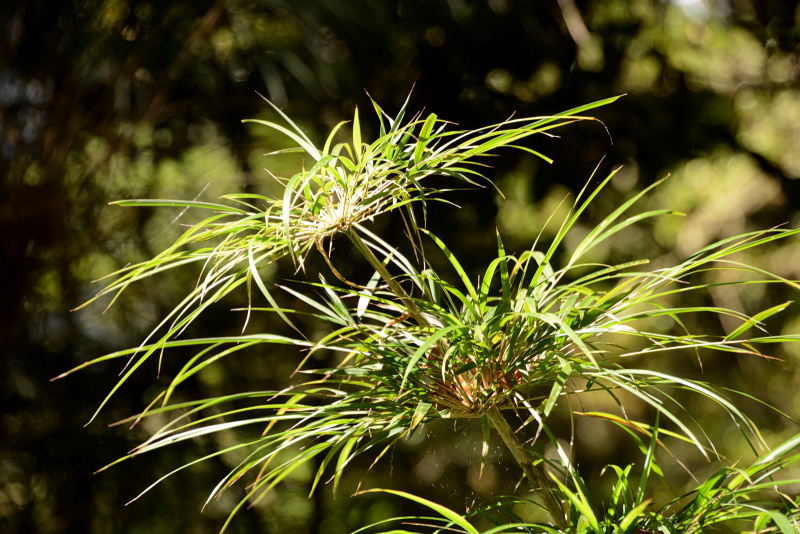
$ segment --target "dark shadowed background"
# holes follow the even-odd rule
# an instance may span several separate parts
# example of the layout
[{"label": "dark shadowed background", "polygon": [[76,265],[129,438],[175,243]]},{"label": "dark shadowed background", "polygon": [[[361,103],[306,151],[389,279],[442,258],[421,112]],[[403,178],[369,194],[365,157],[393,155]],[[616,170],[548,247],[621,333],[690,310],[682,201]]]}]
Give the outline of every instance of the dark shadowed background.
[{"label": "dark shadowed background", "polygon": [[[672,177],[645,200],[647,205],[679,209],[687,214],[632,228],[594,253],[594,260],[608,264],[648,256],[656,266],[676,261],[716,239],[754,229],[800,224],[800,10],[791,2],[740,0],[217,0],[76,0],[69,2],[6,0],[0,8],[0,241],[3,288],[0,307],[0,530],[4,533],[217,532],[243,490],[238,488],[199,512],[210,490],[237,458],[217,460],[180,472],[126,508],[124,504],[169,470],[238,439],[235,432],[146,455],[92,475],[148,436],[148,426],[107,426],[144,408],[181,361],[166,361],[160,378],[148,367],[134,377],[90,426],[82,428],[115,381],[122,364],[97,365],[54,383],[49,379],[93,357],[138,344],[194,283],[198,273],[190,268],[132,286],[105,314],[106,301],[70,313],[103,286],[91,281],[162,251],[197,215],[188,210],[115,207],[109,201],[131,198],[215,199],[224,193],[276,191],[267,169],[283,177],[298,171],[300,160],[262,155],[287,145],[273,131],[240,123],[243,118],[276,118],[256,92],[278,105],[318,141],[358,106],[367,132],[377,132],[369,95],[392,115],[410,93],[411,111],[424,109],[469,129],[517,116],[549,114],[625,92],[627,96],[596,114],[605,123],[585,122],[560,131],[561,139],[538,138],[530,145],[556,159],[551,166],[517,152],[502,152],[486,175],[498,182],[506,198],[489,189],[453,193],[461,209],[440,205],[429,213],[428,225],[448,242],[468,270],[478,273],[493,254],[495,227],[505,235],[507,249],[518,253],[555,230],[543,224],[552,213],[563,216],[562,198],[581,189],[599,163],[599,177],[624,164],[566,248],[623,200],[669,173]],[[462,512],[490,495],[512,492],[519,475],[511,457],[495,456],[479,479],[480,427],[432,425],[364,476],[371,459],[349,471],[335,500],[328,486],[307,499],[311,472],[296,472],[253,509],[240,512],[230,532],[314,532],[338,534],[403,511],[405,504],[380,496],[349,497],[358,483],[412,491]],[[790,417],[800,417],[800,353],[775,345],[773,360],[706,358],[701,369],[695,356],[669,354],[653,366],[741,389],[780,407]],[[185,398],[285,386],[300,354],[261,351],[237,356],[202,374],[181,392]],[[577,427],[576,451],[582,473],[600,488],[611,482],[598,474],[606,463],[627,464],[636,447],[611,428],[593,423]],[[692,413],[732,460],[748,455],[740,435],[703,402],[690,399]],[[752,312],[798,297],[784,289],[729,292],[721,286],[708,297],[720,305]],[[800,243],[794,239],[744,259],[788,278],[800,279]],[[247,300],[243,295],[208,312],[195,323],[192,334],[241,332],[243,316],[231,310]],[[791,431],[791,423],[750,399],[737,398],[773,443]],[[767,327],[775,334],[800,332],[800,309],[795,304]],[[353,278],[368,276],[362,264],[349,263],[344,245],[339,268]],[[689,454],[689,467],[702,473],[715,467]],[[712,332],[736,328],[717,319],[701,327]],[[281,328],[260,318],[247,327],[252,331]],[[392,220],[377,221],[386,235],[400,235]],[[275,279],[294,275],[288,264],[272,273]],[[673,464],[672,480],[690,479]]]}]

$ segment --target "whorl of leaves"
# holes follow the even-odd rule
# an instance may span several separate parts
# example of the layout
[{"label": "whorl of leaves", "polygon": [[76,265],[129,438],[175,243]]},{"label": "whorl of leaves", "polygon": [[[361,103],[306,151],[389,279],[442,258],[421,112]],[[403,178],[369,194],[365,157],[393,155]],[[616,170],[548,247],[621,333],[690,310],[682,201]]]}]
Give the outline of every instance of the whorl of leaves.
[{"label": "whorl of leaves", "polygon": [[[176,471],[232,450],[247,449],[248,455],[211,492],[209,500],[251,472],[247,495],[238,505],[253,504],[299,466],[313,461],[317,467],[311,490],[330,477],[336,488],[343,470],[355,456],[370,451],[376,461],[423,422],[436,418],[479,418],[483,420],[485,460],[491,427],[495,427],[540,494],[556,526],[524,526],[528,531],[655,532],[688,532],[731,518],[753,518],[759,526],[774,522],[781,530],[788,516],[754,505],[742,508],[741,496],[769,489],[768,476],[774,469],[796,461],[796,456],[773,457],[749,470],[722,470],[690,496],[690,504],[676,511],[677,501],[656,512],[647,512],[643,481],[634,492],[628,468],[613,467],[619,479],[608,514],[597,518],[588,492],[547,422],[554,409],[606,421],[628,431],[646,456],[644,478],[658,470],[653,454],[656,444],[670,452],[660,437],[692,443],[706,457],[717,452],[673,394],[686,389],[715,402],[727,412],[756,452],[766,447],[752,421],[725,396],[706,384],[627,364],[631,356],[659,357],[670,351],[720,351],[730,354],[760,355],[760,345],[797,340],[760,331],[764,320],[788,306],[788,302],[751,316],[732,310],[706,306],[674,307],[668,303],[688,293],[710,289],[697,275],[720,269],[733,269],[755,275],[739,284],[778,283],[799,287],[793,282],[736,261],[737,254],[793,235],[798,231],[775,229],[741,235],[710,245],[674,267],[646,271],[645,260],[610,266],[583,263],[586,252],[625,228],[649,218],[677,214],[667,209],[627,214],[655,184],[630,198],[585,236],[562,267],[554,264],[564,238],[614,174],[594,189],[582,191],[549,246],[508,255],[498,233],[496,257],[475,284],[445,243],[423,227],[429,201],[442,201],[442,191],[424,186],[425,177],[441,174],[474,186],[483,182],[481,157],[508,146],[548,159],[518,141],[590,117],[580,114],[613,101],[614,97],[549,117],[517,118],[477,130],[459,131],[433,114],[405,121],[406,104],[393,120],[375,105],[381,132],[373,143],[363,141],[357,110],[352,123],[352,141],[336,143],[337,124],[320,149],[276,107],[287,126],[267,121],[252,121],[285,134],[310,158],[309,168],[280,181],[285,187],[281,199],[252,194],[227,195],[222,203],[146,200],[120,201],[122,206],[181,206],[210,210],[211,216],[189,228],[173,245],[151,260],[122,269],[98,296],[121,293],[132,282],[191,263],[203,265],[198,284],[139,347],[107,355],[80,366],[127,357],[124,374],[97,411],[148,360],[180,346],[199,349],[146,411],[129,420],[174,412],[175,417],[123,459],[181,441],[249,425],[264,427],[262,435],[179,467]],[[249,392],[176,404],[169,402],[179,384],[220,359],[259,344],[289,344],[306,352],[297,368],[310,378],[286,391]],[[248,306],[247,313],[275,312],[298,332],[296,338],[267,333],[185,340],[178,336],[205,309],[243,284],[249,294],[262,294],[269,307]],[[299,271],[314,248],[324,257],[338,282],[307,283],[315,292],[277,286],[333,328],[323,339],[312,343],[293,325],[258,272],[287,255]],[[376,271],[365,287],[344,279],[329,260],[325,241],[337,233],[346,236]],[[414,255],[411,259],[368,229],[371,219],[400,208]],[[742,325],[723,338],[686,330],[687,314],[728,314]],[[562,477],[549,482],[535,464],[537,439],[543,435],[559,450],[561,461],[547,461]],[[619,409],[616,413],[578,411],[574,401],[587,391],[607,393]],[[628,419],[623,398],[640,400],[658,415],[655,424]],[[519,415],[535,435],[524,448],[500,412],[507,410]],[[340,353],[340,364],[329,369],[305,369],[309,356],[322,349]],[[467,519],[428,502],[445,518],[444,526],[473,530]],[[647,330],[650,319],[668,317],[675,327],[667,331]],[[434,271],[428,254],[444,254],[448,273]],[[671,430],[658,429],[658,419],[670,421]],[[492,533],[513,528],[506,523]]]}]

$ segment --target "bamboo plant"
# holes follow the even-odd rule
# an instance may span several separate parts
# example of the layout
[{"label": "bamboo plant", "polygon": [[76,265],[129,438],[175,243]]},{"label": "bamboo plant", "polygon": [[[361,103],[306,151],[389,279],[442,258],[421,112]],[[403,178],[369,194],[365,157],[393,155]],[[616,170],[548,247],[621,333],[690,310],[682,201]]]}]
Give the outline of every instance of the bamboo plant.
[{"label": "bamboo plant", "polygon": [[[250,424],[265,430],[261,436],[210,456],[240,449],[248,451],[244,459],[208,495],[213,498],[244,477],[251,479],[247,492],[222,529],[242,505],[256,502],[302,464],[314,465],[313,491],[330,476],[335,488],[352,458],[367,452],[378,461],[397,442],[434,419],[479,419],[483,429],[483,461],[488,455],[491,429],[497,432],[538,497],[532,505],[546,510],[549,520],[533,524],[514,518],[505,499],[494,500],[476,512],[498,523],[491,532],[692,532],[748,520],[752,531],[796,531],[800,511],[773,479],[776,472],[797,462],[797,437],[770,454],[753,421],[723,394],[710,385],[646,368],[647,361],[669,352],[718,351],[732,358],[757,356],[773,343],[797,341],[797,336],[772,336],[762,330],[763,321],[787,307],[788,302],[750,316],[734,310],[705,306],[670,306],[667,302],[710,289],[713,283],[697,281],[700,274],[728,268],[751,273],[763,283],[799,288],[796,283],[737,261],[738,253],[796,235],[797,230],[773,229],[745,234],[714,243],[673,267],[647,271],[645,260],[616,265],[592,265],[583,259],[595,246],[628,227],[649,218],[676,214],[668,209],[628,214],[657,183],[628,199],[585,236],[563,265],[556,265],[565,237],[614,174],[607,176],[593,189],[586,185],[548,246],[537,243],[519,256],[508,253],[498,232],[497,253],[478,280],[472,279],[444,241],[424,226],[429,205],[446,199],[427,179],[437,174],[469,186],[490,186],[485,158],[504,148],[523,150],[550,162],[522,140],[578,121],[595,120],[586,113],[617,100],[610,98],[551,116],[512,119],[480,129],[464,131],[430,113],[406,118],[408,99],[393,119],[374,103],[380,135],[371,143],[363,139],[357,109],[351,124],[352,138],[342,142],[342,122],[333,129],[320,149],[290,118],[274,108],[284,122],[251,121],[284,134],[306,158],[307,168],[284,180],[279,199],[253,194],[229,194],[218,203],[165,200],[124,200],[120,206],[179,206],[207,210],[210,216],[189,228],[174,244],[151,260],[119,270],[97,298],[113,294],[112,303],[132,282],[193,263],[201,269],[197,285],[160,323],[140,346],[102,356],[58,377],[103,360],[127,360],[121,377],[97,412],[144,363],[171,350],[193,346],[197,351],[145,411],[129,420],[173,413],[172,419],[120,461],[171,444]],[[660,472],[654,454],[667,438],[691,444],[706,458],[716,454],[715,446],[692,424],[690,415],[674,396],[679,389],[707,398],[726,411],[758,457],[752,467],[721,470],[690,494],[657,510],[645,495],[647,476]],[[610,466],[618,477],[608,508],[598,515],[598,505],[606,496],[592,496],[548,422],[555,409],[620,426],[642,449],[644,472],[639,482],[632,480],[631,467]],[[182,383],[218,360],[259,344],[295,345],[304,382],[282,391],[243,392],[222,397],[173,403],[173,393]],[[292,328],[293,336],[264,333],[184,339],[179,335],[206,309],[237,288],[248,293],[247,317],[254,313],[275,313]],[[318,254],[331,271],[305,283],[313,292],[279,284],[269,289],[261,274],[270,263],[291,262],[302,279],[310,254]],[[375,271],[367,283],[347,279],[333,266],[331,241],[344,236]],[[310,314],[331,324],[332,332],[313,342],[291,320],[276,291],[304,303]],[[369,228],[374,218],[399,209],[411,253],[406,255]],[[742,325],[723,337],[687,330],[685,316],[710,313],[731,316]],[[467,517],[413,495],[401,494],[434,509],[441,517],[430,526],[477,533]],[[620,409],[614,413],[578,411],[574,400],[597,391],[607,394]],[[620,391],[650,407],[656,421],[629,420]],[[340,355],[333,367],[312,368],[308,358],[323,349]],[[676,327],[668,331],[647,329],[649,319],[668,317]],[[548,441],[560,454],[559,460],[545,459],[540,452]],[[446,257],[446,270],[433,267],[432,253]],[[747,502],[747,498],[771,491],[777,499]],[[280,463],[277,455],[289,450],[297,452]],[[666,420],[674,430],[658,428]],[[176,468],[182,470],[209,457]]]}]

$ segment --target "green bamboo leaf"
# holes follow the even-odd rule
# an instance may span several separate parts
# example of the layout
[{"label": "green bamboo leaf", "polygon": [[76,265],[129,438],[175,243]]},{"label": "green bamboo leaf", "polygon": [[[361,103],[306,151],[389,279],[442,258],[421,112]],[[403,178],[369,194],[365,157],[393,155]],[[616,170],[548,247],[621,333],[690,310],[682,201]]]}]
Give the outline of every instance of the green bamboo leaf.
[{"label": "green bamboo leaf", "polygon": [[265,153],[264,156],[270,156],[286,154],[299,153],[306,153],[306,150],[301,147],[288,147],[290,148],[285,148],[272,151]]},{"label": "green bamboo leaf", "polygon": [[276,285],[285,291],[286,291],[307,304],[323,313],[325,318],[331,321],[332,323],[344,326],[352,323],[346,320],[343,320],[337,311],[326,306],[305,295],[285,286]]},{"label": "green bamboo leaf", "polygon": [[473,526],[462,516],[450,509],[421,497],[401,491],[384,489],[372,489],[356,493],[359,494],[377,492],[387,493],[399,496],[423,505],[440,514],[447,519],[453,524],[457,525],[470,534],[480,534],[478,530]]},{"label": "green bamboo leaf", "polygon": [[332,305],[332,311],[334,311],[339,318],[347,324],[356,325],[356,322],[350,314],[348,308],[341,299],[333,286],[328,285],[323,275],[320,272],[319,276],[322,282],[321,286],[328,296]]},{"label": "green bamboo leaf", "polygon": [[432,405],[431,403],[420,401],[417,406],[412,417],[411,422],[409,429],[409,435],[414,428],[422,421]]},{"label": "green bamboo leaf", "polygon": [[453,372],[453,376],[458,376],[469,371],[478,367],[478,363],[474,361],[469,361],[469,362],[460,367]]},{"label": "green bamboo leaf", "polygon": [[358,107],[356,106],[354,114],[352,133],[353,133],[353,141],[354,159],[356,163],[361,163],[362,144],[361,129],[359,118]]},{"label": "green bamboo leaf", "polygon": [[595,246],[621,230],[630,226],[638,223],[643,220],[650,218],[667,215],[685,216],[685,214],[678,211],[666,209],[648,211],[634,216],[629,217],[623,221],[613,226],[590,243],[581,253],[584,253]]},{"label": "green bamboo leaf", "polygon": [[[185,469],[203,462],[223,455],[227,453],[252,446],[256,441],[248,442],[239,443],[230,447],[212,453],[184,464],[164,475],[151,484],[132,499],[125,504],[127,505],[133,503],[169,477]],[[122,458],[125,459],[132,457],[132,455]],[[105,470],[108,466],[107,466],[102,469]]]},{"label": "green bamboo leaf", "polygon": [[[296,131],[298,135],[305,143],[297,143],[303,146],[304,144],[309,145],[313,148],[313,144],[310,140],[305,134],[281,109],[268,99],[262,95],[258,95],[266,102]],[[319,160],[319,157],[315,157],[315,159]],[[308,153],[313,156],[312,152]]]},{"label": "green bamboo leaf", "polygon": [[347,121],[341,121],[333,128],[328,136],[324,145],[323,150],[321,154],[321,159],[323,159],[330,154],[329,153],[330,147],[337,132],[341,127],[347,123]]},{"label": "green bamboo leaf", "polygon": [[727,468],[723,468],[718,470],[707,479],[697,490],[697,495],[692,503],[692,508],[695,513],[701,513],[708,508],[710,502],[716,498],[717,491],[731,471]]},{"label": "green bamboo leaf", "polygon": [[[378,118],[379,122],[379,138],[384,138],[387,134],[384,121],[384,116],[385,114],[382,109],[372,97],[368,95],[371,103]],[[389,122],[391,128],[392,121],[387,115],[387,119]]]},{"label": "green bamboo leaf", "polygon": [[506,255],[502,240],[498,229],[496,229],[498,248],[498,258],[505,258],[500,264],[501,273],[502,293],[504,302],[510,298],[510,286],[508,268],[506,261],[505,262]]},{"label": "green bamboo leaf", "polygon": [[325,470],[336,455],[357,430],[357,428],[353,428],[338,438],[334,437],[330,438],[336,442],[328,451],[324,458],[321,460],[310,489],[308,497],[310,499],[322,478]]},{"label": "green bamboo leaf", "polygon": [[[773,229],[765,231],[757,231],[734,236],[714,243],[702,249],[694,254],[683,263],[686,265],[692,265],[712,261],[755,247],[792,236],[800,233],[800,228],[790,230]],[[786,282],[798,289],[800,288],[797,284],[790,281]]]},{"label": "green bamboo leaf", "polygon": [[796,520],[794,526],[785,515],[773,510],[770,510],[766,512],[770,517],[775,524],[780,530],[784,534],[796,534],[799,527]]},{"label": "green bamboo leaf", "polygon": [[645,459],[642,474],[640,479],[635,501],[638,507],[643,501],[651,470],[655,462],[655,451],[658,441],[659,419],[660,413],[656,411],[656,419],[652,429],[652,433],[650,442]]},{"label": "green bamboo leaf", "polygon": [[[633,438],[636,439],[641,451],[646,455],[647,447],[645,447],[641,441],[633,432],[633,430],[648,436],[652,436],[652,427],[644,423],[634,421],[616,416],[612,414],[600,412],[575,412],[576,414],[598,418],[610,421],[630,433]],[[659,433],[684,442],[690,444],[695,444],[691,439],[679,433],[660,428]],[[658,468],[657,464],[653,464],[653,469],[658,475]],[[708,452],[712,449],[706,449]]]},{"label": "green bamboo leaf", "polygon": [[426,119],[422,126],[416,145],[414,155],[414,160],[415,166],[419,166],[423,158],[424,152],[429,139],[429,137],[437,119],[436,114],[430,114]]},{"label": "green bamboo leaf", "polygon": [[375,289],[380,279],[380,273],[376,271],[372,276],[365,287],[367,288],[360,294],[358,302],[357,301],[356,316],[360,319],[362,319],[368,307]]},{"label": "green bamboo leaf", "polygon": [[281,215],[283,226],[284,236],[292,261],[296,263],[295,247],[291,225],[292,203],[292,196],[295,191],[295,185],[301,180],[302,175],[298,173],[293,176],[286,185],[283,196],[283,201]]},{"label": "green bamboo leaf", "polygon": [[400,384],[398,396],[401,394],[406,381],[411,372],[420,358],[427,354],[432,346],[443,337],[456,330],[462,329],[466,328],[461,325],[452,325],[441,329],[437,329],[415,352],[409,361],[403,374],[402,380]]},{"label": "green bamboo leaf", "polygon": [[481,317],[479,309],[475,307],[476,302],[446,282],[436,278],[436,282],[440,287],[440,289],[445,289],[445,294],[448,298],[452,296],[456,297],[462,304],[463,313],[459,313],[457,306],[451,305],[452,314],[460,317],[461,322],[471,322]]},{"label": "green bamboo leaf", "polygon": [[571,109],[563,112],[557,113],[552,117],[547,118],[534,124],[533,126],[537,126],[555,120],[560,117],[566,116],[568,117],[578,115],[596,108],[608,105],[625,96],[624,94],[604,99],[580,106]]},{"label": "green bamboo leaf", "polygon": [[725,341],[730,341],[735,339],[744,332],[750,328],[757,325],[771,316],[777,314],[785,309],[794,301],[788,301],[784,303],[774,306],[755,315],[725,337]]},{"label": "green bamboo leaf", "polygon": [[390,121],[390,129],[388,133],[391,134],[397,133],[400,129],[411,96],[411,92],[410,91],[403,104],[394,119]]},{"label": "green bamboo leaf", "polygon": [[180,207],[209,209],[242,215],[247,215],[247,212],[237,208],[220,204],[198,201],[176,200],[142,199],[131,199],[111,202],[108,205],[117,205],[125,207],[139,207],[143,206],[160,207]]},{"label": "green bamboo leaf", "polygon": [[524,146],[518,145],[514,145],[508,144],[510,145],[505,145],[509,148],[512,148],[524,151],[530,153],[538,158],[543,160],[549,164],[552,164],[554,160],[537,151]]},{"label": "green bamboo leaf", "polygon": [[[604,231],[626,211],[646,194],[654,188],[660,185],[667,178],[664,178],[652,184],[632,197],[617,208],[590,232],[578,246],[573,254],[573,260],[579,257],[594,246],[621,229],[642,219],[646,218],[645,214],[633,217],[607,232]],[[670,213],[670,210],[658,210],[653,212],[649,212],[652,216],[664,213]],[[606,179],[606,181],[614,176],[622,167],[620,166],[613,170]]]},{"label": "green bamboo leaf", "polygon": [[446,245],[434,234],[423,228],[419,229],[431,238],[443,252],[455,269],[459,277],[466,288],[473,302],[477,304],[480,300],[474,286],[470,281],[469,278],[459,262]]},{"label": "green bamboo leaf", "polygon": [[359,439],[358,437],[353,437],[348,439],[341,451],[337,463],[334,478],[333,491],[335,495],[338,488],[343,470],[344,465],[350,460],[352,451]]},{"label": "green bamboo leaf", "polygon": [[760,532],[768,525],[771,520],[771,518],[768,512],[761,512],[757,517],[754,523],[753,530],[755,532]]},{"label": "green bamboo leaf", "polygon": [[788,334],[786,335],[777,335],[765,337],[750,338],[748,341],[750,343],[763,343],[767,344],[776,343],[781,343],[796,342],[800,341],[800,334]]},{"label": "green bamboo leaf", "polygon": [[[220,530],[220,534],[223,534],[229,525],[236,512],[247,502],[256,502],[265,495],[280,482],[294,471],[314,458],[318,453],[327,448],[327,444],[323,443],[311,447],[305,450],[301,454],[291,461],[286,463],[284,468],[279,470],[275,470],[268,476],[264,477],[252,487],[252,490],[245,495],[230,514]],[[259,496],[255,495],[260,492]]]},{"label": "green bamboo leaf", "polygon": [[[479,308],[482,316],[486,311],[489,300],[489,296],[495,272],[498,266],[500,266],[501,272],[501,279],[503,267],[506,264],[507,258],[503,257],[498,257],[493,260],[487,268],[480,286],[479,293],[480,299],[479,304]],[[505,290],[508,289],[507,271],[506,270]]]},{"label": "green bamboo leaf", "polygon": [[[600,371],[597,374],[616,386],[630,393],[639,398],[664,415],[676,424],[684,434],[704,456],[707,460],[708,458],[704,446],[683,421],[673,413],[663,406],[663,402],[641,389],[641,384],[633,382],[633,385],[628,383],[629,379],[615,373],[611,373]],[[642,370],[626,369],[625,374],[635,374]],[[675,377],[670,378],[675,379]]]},{"label": "green bamboo leaf", "polygon": [[[245,119],[241,122],[245,123],[249,122],[259,124],[276,130],[282,133],[291,139],[297,144],[317,162],[322,156],[305,135],[295,126],[300,135],[297,134],[275,123],[267,121],[255,119]],[[288,122],[288,117],[284,116]],[[294,124],[289,121],[292,125]]]},{"label": "green bamboo leaf", "polygon": [[634,522],[641,516],[644,511],[651,503],[651,499],[647,499],[639,504],[631,510],[625,515],[623,519],[620,523],[620,531],[623,533],[627,533],[629,529],[633,526]]},{"label": "green bamboo leaf", "polygon": [[250,269],[250,274],[261,292],[278,315],[284,322],[303,337],[305,337],[299,329],[290,321],[277,304],[258,273],[258,269],[253,254],[253,245],[252,242],[248,250],[248,258]]},{"label": "green bamboo leaf", "polygon": [[[578,205],[578,208],[567,217],[563,222],[556,235],[543,258],[538,260],[539,266],[534,274],[529,287],[534,287],[539,284],[540,277],[544,271],[546,265],[548,267],[553,256],[558,249],[565,236],[577,221],[577,219],[609,181],[611,176],[607,177],[589,196],[583,203],[579,205],[580,201],[593,179],[595,174],[599,168],[599,163],[576,199],[573,208]],[[569,266],[575,258],[573,254],[573,260],[570,260]]]},{"label": "green bamboo leaf", "polygon": [[746,470],[745,474],[736,475],[726,486],[730,489],[734,489],[743,483],[747,477],[751,476],[760,470],[774,462],[785,455],[790,451],[800,446],[800,434],[798,434],[786,441],[753,464]]},{"label": "green bamboo leaf", "polygon": [[556,355],[561,365],[561,367],[553,383],[550,393],[540,409],[542,414],[543,418],[547,418],[556,404],[560,396],[566,382],[573,372],[572,364],[567,361],[559,355]]},{"label": "green bamboo leaf", "polygon": [[260,343],[260,341],[251,341],[251,342],[237,344],[222,351],[214,355],[198,365],[193,365],[209,352],[216,348],[221,344],[216,344],[200,352],[189,360],[171,382],[165,394],[163,402],[166,405],[177,386],[201,370],[222,358],[249,347]]},{"label": "green bamboo leaf", "polygon": [[613,514],[618,505],[621,496],[624,500],[625,509],[629,509],[633,506],[634,498],[630,486],[628,477],[633,466],[633,464],[629,464],[624,470],[614,465],[609,466],[614,469],[617,475],[617,481],[612,490],[611,501],[609,507],[609,513]]},{"label": "green bamboo leaf", "polygon": [[537,263],[538,267],[533,277],[530,282],[529,287],[534,288],[552,280],[555,274],[552,266],[550,262],[550,257],[539,251],[535,251],[531,250],[528,255],[529,257],[534,259]]},{"label": "green bamboo leaf", "polygon": [[551,478],[557,485],[561,491],[574,506],[584,519],[588,522],[591,529],[597,534],[603,534],[596,516],[593,511],[591,505],[587,502],[585,497],[579,489],[578,495],[572,492],[552,473],[549,473]]}]

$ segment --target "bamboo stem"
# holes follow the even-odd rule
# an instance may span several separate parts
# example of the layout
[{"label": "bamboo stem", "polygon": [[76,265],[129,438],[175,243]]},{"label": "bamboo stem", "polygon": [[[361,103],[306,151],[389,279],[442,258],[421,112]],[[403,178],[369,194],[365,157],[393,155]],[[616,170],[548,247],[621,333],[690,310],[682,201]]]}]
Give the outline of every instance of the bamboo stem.
[{"label": "bamboo stem", "polygon": [[554,496],[550,483],[540,469],[534,465],[513,430],[500,411],[496,406],[492,406],[486,413],[490,423],[498,432],[502,440],[526,475],[534,489],[540,496],[546,508],[559,528],[566,528],[565,516],[562,507]]},{"label": "bamboo stem", "polygon": [[356,246],[365,258],[389,286],[392,291],[401,301],[406,309],[417,322],[422,326],[431,326],[428,320],[422,314],[418,307],[404,290],[388,271],[385,266],[373,253],[369,246],[364,243],[355,231],[350,230],[346,234]]}]

